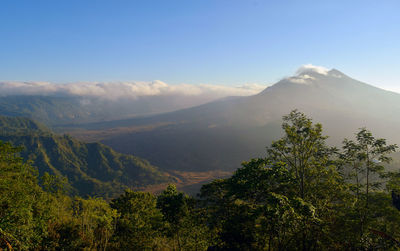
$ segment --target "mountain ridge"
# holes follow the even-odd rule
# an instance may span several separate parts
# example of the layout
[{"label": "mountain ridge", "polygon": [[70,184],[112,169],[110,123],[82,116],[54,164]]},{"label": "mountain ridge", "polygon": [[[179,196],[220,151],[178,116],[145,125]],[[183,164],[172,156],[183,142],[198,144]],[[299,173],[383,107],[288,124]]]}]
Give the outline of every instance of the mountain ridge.
[{"label": "mountain ridge", "polygon": [[[394,143],[400,142],[400,137],[396,132],[400,125],[400,118],[396,115],[400,109],[400,94],[384,90],[351,78],[337,70],[332,70],[324,74],[316,72],[303,72],[294,76],[283,79],[258,94],[251,96],[214,101],[206,104],[169,113],[137,119],[124,120],[124,126],[134,128],[138,126],[149,125],[165,122],[173,123],[148,130],[141,130],[117,133],[101,140],[121,152],[130,153],[134,152],[166,170],[174,169],[187,170],[233,170],[240,166],[242,160],[265,155],[264,147],[279,136],[280,122],[283,115],[288,114],[292,109],[297,109],[313,118],[313,121],[322,123],[325,129],[325,133],[330,136],[330,143],[338,146],[345,137],[351,138],[360,127],[367,127],[379,137],[387,138]],[[97,128],[100,132],[108,128],[106,123]],[[112,127],[118,127],[118,123],[113,123]],[[84,130],[91,131],[90,126]]]},{"label": "mountain ridge", "polygon": [[73,124],[54,127],[57,132],[68,133],[88,142],[100,141],[118,151],[127,154],[134,154],[149,160],[163,170],[194,171],[203,171],[218,170],[231,171],[237,168],[244,159],[265,155],[264,147],[280,136],[281,117],[295,108],[311,117],[316,122],[321,122],[332,144],[339,145],[344,137],[351,138],[358,129],[365,126],[380,137],[387,138],[395,143],[400,142],[400,136],[396,133],[400,123],[400,118],[396,115],[400,109],[400,94],[381,89],[354,79],[336,69],[306,66],[299,70],[295,75],[284,78],[255,95],[244,97],[230,97],[193,107],[156,115],[148,115],[120,120],[104,121],[92,123]]},{"label": "mountain ridge", "polygon": [[174,177],[152,165],[148,161],[135,156],[118,153],[109,147],[99,143],[83,143],[67,135],[60,136],[56,135],[39,123],[27,118],[18,118],[0,116],[0,140],[10,142],[14,145],[23,147],[21,155],[24,159],[32,161],[33,165],[37,167],[41,176],[45,172],[62,177],[67,178],[70,186],[70,192],[84,196],[101,196],[105,198],[111,198],[122,193],[125,189],[129,188],[133,189],[142,188],[146,186],[175,181]]}]

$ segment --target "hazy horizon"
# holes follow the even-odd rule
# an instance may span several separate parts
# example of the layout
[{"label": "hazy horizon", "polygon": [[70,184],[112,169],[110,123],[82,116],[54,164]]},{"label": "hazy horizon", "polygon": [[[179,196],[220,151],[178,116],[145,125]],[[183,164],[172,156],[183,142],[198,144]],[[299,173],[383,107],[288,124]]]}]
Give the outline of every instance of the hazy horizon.
[{"label": "hazy horizon", "polygon": [[[295,82],[297,76],[308,71],[312,71],[322,75],[335,68],[329,69],[322,66],[318,66],[310,64],[304,64],[297,69],[293,74],[287,75],[274,83],[263,84],[257,83],[246,83],[242,85],[195,84],[172,84],[166,83],[160,80],[148,81],[115,81],[103,82],[99,81],[87,82],[76,82],[58,83],[39,81],[0,81],[0,96],[21,95],[60,96],[73,96],[82,97],[103,98],[108,100],[127,99],[136,99],[140,97],[153,96],[194,96],[203,97],[204,102],[212,101],[221,98],[232,96],[249,96],[257,94],[269,87],[284,79],[291,79]],[[383,88],[373,83],[366,83],[382,89],[400,94],[400,90],[395,90]]]},{"label": "hazy horizon", "polygon": [[400,92],[398,70],[400,66],[396,56],[400,54],[400,30],[396,27],[400,22],[398,12],[400,5],[398,1],[377,2],[373,1],[338,1],[327,3],[311,1],[294,1],[289,4],[266,1],[203,1],[199,2],[169,1],[140,2],[134,1],[70,1],[64,2],[38,1],[4,1],[1,6],[2,12],[0,19],[0,36],[4,38],[0,47],[0,79],[4,81],[22,81],[58,83],[139,81],[148,82],[159,80],[172,85],[188,84],[193,85],[243,86],[248,83],[262,85],[272,84],[294,72],[299,65],[308,64],[321,65],[328,68],[335,68],[358,80],[387,90]]}]

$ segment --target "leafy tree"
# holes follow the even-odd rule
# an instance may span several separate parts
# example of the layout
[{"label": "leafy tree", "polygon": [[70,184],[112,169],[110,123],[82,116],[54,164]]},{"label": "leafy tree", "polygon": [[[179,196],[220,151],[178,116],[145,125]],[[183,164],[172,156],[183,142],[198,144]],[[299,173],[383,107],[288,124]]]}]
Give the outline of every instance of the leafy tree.
[{"label": "leafy tree", "polygon": [[335,242],[335,236],[331,235],[334,219],[334,211],[344,207],[347,199],[346,191],[348,187],[339,171],[338,171],[336,158],[337,154],[337,149],[332,147],[328,147],[326,143],[327,136],[323,136],[322,131],[322,125],[318,123],[314,124],[311,119],[301,112],[295,110],[283,117],[282,129],[284,130],[284,136],[280,139],[273,142],[271,146],[267,148],[267,159],[273,163],[285,162],[288,171],[293,178],[294,192],[304,201],[311,204],[315,208],[316,216],[319,220],[319,224],[309,224],[303,223],[303,228],[301,232],[301,243],[297,244],[304,249],[308,249],[319,243],[323,238],[327,242]]},{"label": "leafy tree", "polygon": [[43,197],[43,193],[37,182],[37,171],[28,163],[24,163],[21,158],[17,155],[21,148],[15,147],[8,143],[4,143],[0,141],[0,231],[1,247],[11,246],[20,249],[25,249],[38,247],[42,237],[41,233],[45,230],[47,216],[40,203]]},{"label": "leafy tree", "polygon": [[76,198],[73,203],[74,211],[75,216],[79,222],[81,238],[86,242],[89,249],[92,250],[106,250],[109,241],[114,231],[114,223],[117,217],[117,210],[111,209],[108,203],[102,199],[98,198],[90,198],[88,199]]},{"label": "leafy tree", "polygon": [[183,250],[203,250],[208,246],[209,238],[208,229],[203,220],[204,218],[201,214],[201,210],[196,209],[196,201],[192,198],[177,190],[176,185],[170,184],[157,198],[157,208],[159,208],[163,215],[164,220],[168,223],[166,230],[167,236],[172,238],[173,242],[172,245],[172,249]]},{"label": "leafy tree", "polygon": [[385,173],[385,169],[383,164],[388,163],[392,160],[388,155],[396,151],[397,145],[388,145],[385,139],[377,139],[365,128],[361,128],[357,134],[356,132],[356,141],[345,139],[343,142],[343,153],[341,154],[341,158],[344,164],[347,179],[350,181],[356,196],[356,201],[354,209],[356,212],[353,217],[359,220],[354,222],[359,226],[359,242],[366,242],[365,240],[369,234],[368,228],[372,223],[371,196],[375,197],[382,192],[382,186],[384,182],[383,177],[387,176]]},{"label": "leafy tree", "polygon": [[167,222],[173,225],[178,225],[183,218],[189,214],[189,209],[187,203],[189,197],[183,193],[179,192],[174,184],[170,184],[157,198],[157,208],[159,208]]},{"label": "leafy tree", "polygon": [[254,159],[249,162],[243,163],[243,167],[237,170],[231,178],[216,181],[202,187],[201,196],[209,209],[211,226],[218,236],[217,246],[231,250],[262,250],[266,248],[273,249],[281,249],[285,247],[296,247],[295,238],[305,220],[309,223],[317,221],[314,207],[297,196],[295,179],[289,171],[284,163],[272,164],[264,159]]},{"label": "leafy tree", "polygon": [[391,161],[391,159],[388,155],[396,151],[397,145],[387,145],[386,140],[384,139],[377,139],[373,137],[372,133],[365,128],[363,128],[357,133],[356,137],[359,151],[358,156],[361,161],[363,161],[363,165],[361,170],[365,173],[365,207],[368,209],[370,197],[369,199],[370,192],[381,188],[383,182],[379,181],[371,181],[371,175],[378,174],[383,174],[384,170],[382,163],[387,163]]},{"label": "leafy tree", "polygon": [[157,246],[157,239],[161,236],[160,232],[163,227],[163,216],[159,209],[156,208],[156,197],[149,193],[143,192],[134,192],[127,189],[124,194],[111,201],[111,208],[116,209],[120,215],[117,221],[115,234],[112,241],[114,249],[125,250],[151,250]]},{"label": "leafy tree", "polygon": [[288,169],[294,177],[298,186],[298,197],[309,200],[315,197],[318,186],[324,183],[333,170],[331,168],[333,163],[332,160],[337,149],[328,147],[325,142],[328,137],[322,135],[322,124],[313,124],[311,119],[301,112],[295,110],[283,117],[283,121],[282,128],[285,134],[281,139],[273,142],[271,146],[267,148],[268,159],[273,162],[282,162],[286,163]]},{"label": "leafy tree", "polygon": [[342,152],[340,155],[340,160],[341,160],[339,168],[340,168],[343,176],[347,181],[351,180],[351,189],[356,195],[357,200],[359,200],[361,195],[363,185],[362,182],[362,175],[364,174],[364,170],[362,168],[362,161],[361,157],[359,153],[361,149],[360,150],[360,146],[351,140],[346,139],[343,141]]}]

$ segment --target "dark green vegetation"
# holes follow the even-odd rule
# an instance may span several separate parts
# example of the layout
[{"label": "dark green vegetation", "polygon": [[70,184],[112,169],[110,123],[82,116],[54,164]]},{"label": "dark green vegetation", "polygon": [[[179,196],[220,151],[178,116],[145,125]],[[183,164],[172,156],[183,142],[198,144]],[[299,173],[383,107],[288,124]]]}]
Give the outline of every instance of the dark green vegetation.
[{"label": "dark green vegetation", "polygon": [[388,156],[396,150],[398,146],[389,144],[384,139],[376,138],[365,128],[359,129],[354,139],[344,140],[341,149],[328,146],[320,124],[315,124],[302,113],[294,111],[283,118],[283,137],[273,142],[267,149],[267,157],[254,159],[246,162],[229,178],[216,180],[203,186],[199,198],[192,198],[178,191],[174,185],[170,185],[159,195],[128,190],[108,203],[101,199],[72,197],[66,196],[58,177],[45,174],[38,185],[36,169],[15,155],[21,150],[4,143],[0,143],[0,244],[2,248],[41,250],[208,250],[287,250],[398,250],[400,246],[400,170],[387,172],[383,164],[392,161]]},{"label": "dark green vegetation", "polygon": [[74,194],[95,196],[101,196],[105,198],[113,197],[119,194],[128,188],[137,188],[165,182],[172,182],[173,178],[152,165],[147,161],[131,155],[121,154],[102,144],[96,143],[84,143],[74,139],[67,135],[59,136],[54,134],[44,126],[30,119],[23,118],[3,117],[0,117],[0,140],[7,142],[11,142],[13,145],[22,146],[21,156],[25,160],[31,160],[33,166],[38,167],[39,174],[42,175],[46,172],[59,177],[67,178],[69,187],[70,193]]}]

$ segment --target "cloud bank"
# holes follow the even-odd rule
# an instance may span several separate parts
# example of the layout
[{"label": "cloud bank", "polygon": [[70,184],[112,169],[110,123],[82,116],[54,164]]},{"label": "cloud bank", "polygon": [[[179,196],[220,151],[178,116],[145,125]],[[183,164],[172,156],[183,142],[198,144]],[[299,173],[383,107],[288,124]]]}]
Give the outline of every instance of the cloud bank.
[{"label": "cloud bank", "polygon": [[75,83],[57,84],[46,82],[0,82],[0,96],[17,95],[31,95],[54,96],[66,95],[69,96],[94,97],[109,99],[118,99],[122,98],[131,99],[135,99],[139,97],[154,96],[208,96],[216,98],[230,96],[247,96],[257,94],[267,87],[266,85],[254,84],[248,84],[236,87],[232,86],[214,85],[207,84],[193,85],[188,84],[170,85],[161,81],[153,81],[151,82],[87,82]]},{"label": "cloud bank", "polygon": [[[111,100],[126,99],[136,99],[141,97],[162,96],[166,97],[170,96],[193,97],[200,98],[204,97],[207,101],[211,99],[215,99],[230,96],[248,96],[257,94],[265,89],[268,85],[252,84],[247,84],[240,86],[232,86],[205,84],[193,85],[187,84],[171,85],[161,81],[158,80],[150,82],[82,82],[58,84],[47,82],[14,82],[0,81],[0,96],[17,95],[67,96],[87,97],[100,98]],[[310,64],[305,64],[298,68],[295,75],[285,79],[297,84],[311,84],[316,77],[315,73],[323,75],[328,75],[330,70],[324,67]]]}]

